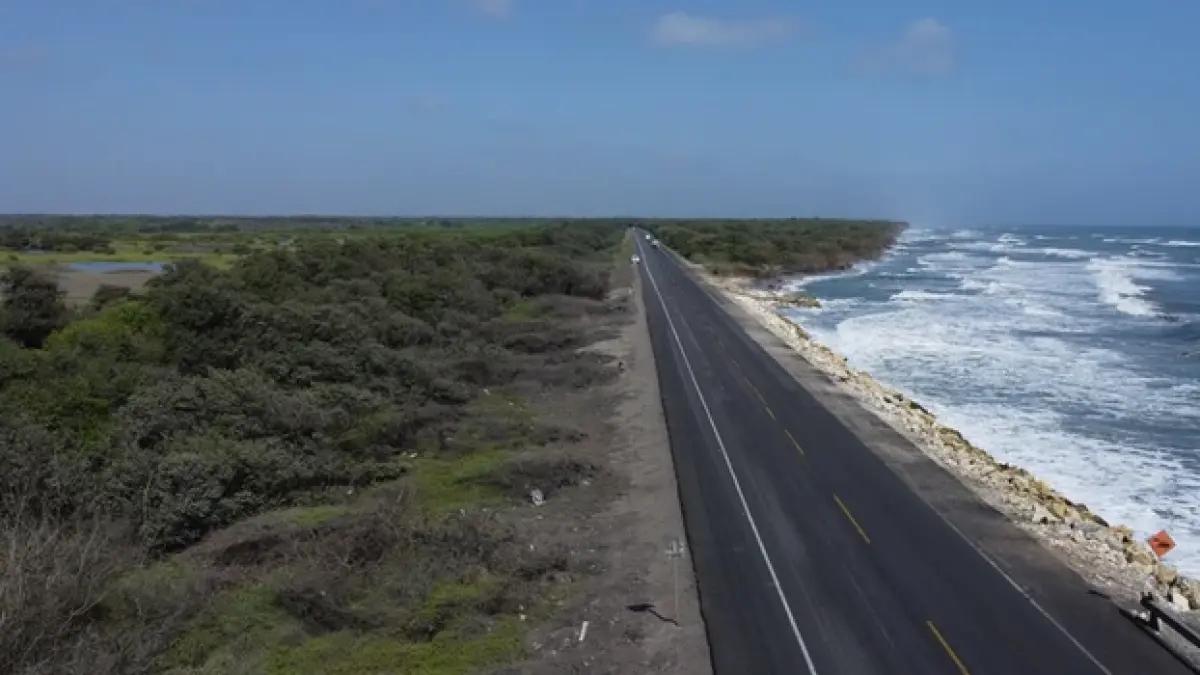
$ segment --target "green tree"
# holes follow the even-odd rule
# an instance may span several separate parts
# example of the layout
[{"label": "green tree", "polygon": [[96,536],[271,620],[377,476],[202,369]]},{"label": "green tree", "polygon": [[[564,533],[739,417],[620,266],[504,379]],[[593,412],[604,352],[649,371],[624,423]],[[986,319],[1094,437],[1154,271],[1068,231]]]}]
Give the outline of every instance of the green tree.
[{"label": "green tree", "polygon": [[54,279],[26,267],[12,266],[0,278],[0,289],[3,293],[3,312],[0,316],[0,331],[27,347],[40,347],[48,336],[65,323],[67,311],[63,301],[63,295]]}]

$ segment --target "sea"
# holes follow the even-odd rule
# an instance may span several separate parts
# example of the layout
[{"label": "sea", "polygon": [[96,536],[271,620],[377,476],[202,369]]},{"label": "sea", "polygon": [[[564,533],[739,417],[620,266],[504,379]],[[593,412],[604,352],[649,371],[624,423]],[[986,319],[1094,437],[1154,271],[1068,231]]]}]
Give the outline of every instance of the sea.
[{"label": "sea", "polygon": [[996,459],[1026,468],[1073,500],[1082,502],[1113,524],[1126,524],[1144,537],[1165,528],[1179,546],[1164,559],[1191,576],[1200,577],[1200,228],[1029,226],[941,230],[910,226],[886,257],[842,273],[791,280],[788,285],[806,290],[820,300],[821,308],[787,310],[786,316],[878,380],[911,396]]}]

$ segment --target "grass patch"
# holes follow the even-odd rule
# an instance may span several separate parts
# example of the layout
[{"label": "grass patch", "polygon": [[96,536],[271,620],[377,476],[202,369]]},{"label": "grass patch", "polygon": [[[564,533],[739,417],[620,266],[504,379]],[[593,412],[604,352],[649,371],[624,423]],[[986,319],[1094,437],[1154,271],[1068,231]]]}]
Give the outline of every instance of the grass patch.
[{"label": "grass patch", "polygon": [[504,492],[500,487],[487,483],[485,479],[504,464],[507,453],[497,450],[474,453],[460,459],[419,459],[414,465],[417,502],[419,507],[436,514],[468,507],[475,507],[499,503],[504,499]]},{"label": "grass patch", "polygon": [[390,673],[404,673],[412,675],[445,675],[471,672],[516,660],[524,651],[521,638],[524,625],[515,618],[505,618],[488,627],[482,634],[476,635],[453,630],[442,633],[429,642],[411,643],[380,635],[356,635],[348,631],[312,638],[295,647],[278,648],[270,655],[266,664],[266,672],[281,675],[288,674],[359,675]]},{"label": "grass patch", "polygon": [[354,510],[348,505],[342,504],[325,504],[313,506],[287,508],[272,513],[273,517],[278,522],[282,522],[303,527],[315,527],[326,523],[336,518],[347,515]]},{"label": "grass patch", "polygon": [[266,585],[256,584],[226,592],[219,596],[197,621],[174,642],[169,650],[161,657],[159,666],[169,673],[241,673],[260,672],[264,646],[303,639],[300,623],[288,614],[277,604],[275,591]]},{"label": "grass patch", "polygon": [[24,264],[28,265],[51,264],[67,264],[77,262],[169,262],[186,259],[196,259],[209,265],[227,270],[240,256],[229,252],[168,246],[159,250],[146,246],[145,242],[134,240],[115,240],[112,244],[113,253],[90,251],[5,251],[0,257],[0,264]]}]

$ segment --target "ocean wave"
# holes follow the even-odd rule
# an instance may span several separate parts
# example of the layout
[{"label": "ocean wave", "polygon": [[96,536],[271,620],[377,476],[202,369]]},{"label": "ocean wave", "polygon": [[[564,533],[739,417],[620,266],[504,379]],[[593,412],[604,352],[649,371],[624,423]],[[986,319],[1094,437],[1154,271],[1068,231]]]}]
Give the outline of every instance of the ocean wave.
[{"label": "ocean wave", "polygon": [[1141,317],[1151,317],[1159,314],[1159,308],[1152,302],[1143,297],[1149,287],[1137,283],[1134,276],[1137,271],[1137,262],[1127,258],[1097,258],[1089,262],[1088,269],[1093,273],[1099,292],[1099,299],[1104,303],[1127,315]]},{"label": "ocean wave", "polygon": [[1024,244],[1018,244],[1002,241],[998,242],[976,241],[968,241],[966,242],[954,242],[949,244],[950,248],[955,250],[988,253],[1008,253],[1019,249]]},{"label": "ocean wave", "polygon": [[989,280],[971,277],[961,279],[959,286],[961,289],[971,291],[978,291],[983,294],[992,295],[1000,294],[1012,288],[1008,285],[996,280]]},{"label": "ocean wave", "polygon": [[895,257],[894,251],[876,260],[868,261],[856,264],[847,269],[828,273],[807,275],[785,279],[781,285],[783,291],[799,291],[812,284],[828,280],[862,276],[882,264]]},{"label": "ocean wave", "polygon": [[1162,246],[1177,247],[1200,247],[1200,242],[1184,240],[1170,240],[1161,244]]},{"label": "ocean wave", "polygon": [[942,293],[911,289],[905,289],[891,296],[890,300],[899,301],[930,301],[954,299],[960,297],[954,294],[946,293]]},{"label": "ocean wave", "polygon": [[1078,249],[1048,247],[1046,248],[1029,249],[1029,253],[1039,253],[1048,256],[1071,259],[1081,259],[1093,257],[1094,253]]},{"label": "ocean wave", "polygon": [[1106,237],[1101,240],[1106,243],[1139,244],[1156,244],[1161,242],[1161,238],[1157,237],[1151,238],[1132,238]]}]

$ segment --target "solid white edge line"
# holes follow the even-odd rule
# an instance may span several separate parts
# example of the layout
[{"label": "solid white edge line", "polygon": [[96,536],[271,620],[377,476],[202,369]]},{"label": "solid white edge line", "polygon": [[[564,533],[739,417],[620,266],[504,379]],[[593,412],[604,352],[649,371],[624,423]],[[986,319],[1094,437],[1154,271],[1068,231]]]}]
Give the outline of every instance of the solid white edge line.
[{"label": "solid white edge line", "polygon": [[[959,537],[1040,613],[1045,619],[1077,648],[1105,675],[1112,675],[1111,671],[1078,640],[1070,631],[1057,620],[1020,585],[996,562],[983,550],[942,513],[917,492],[913,491],[918,497],[923,502]],[[647,272],[653,283],[653,278],[647,267]],[[668,313],[668,323],[670,318]]]},{"label": "solid white edge line", "polygon": [[1058,621],[1045,609],[996,562],[943,514],[926,501],[926,505],[953,531],[1023,597],[1048,621],[1073,644],[1105,675],[1112,675],[1111,671],[1104,665]]},{"label": "solid white edge line", "polygon": [[647,275],[662,308],[673,337],[716,440],[736,492],[782,606],[788,618],[794,635],[803,655],[809,671],[813,675],[817,675],[817,671],[782,588],[780,582],[751,512],[722,438],[713,418],[684,347],[659,289],[640,241],[638,241],[637,248],[641,256]]}]

